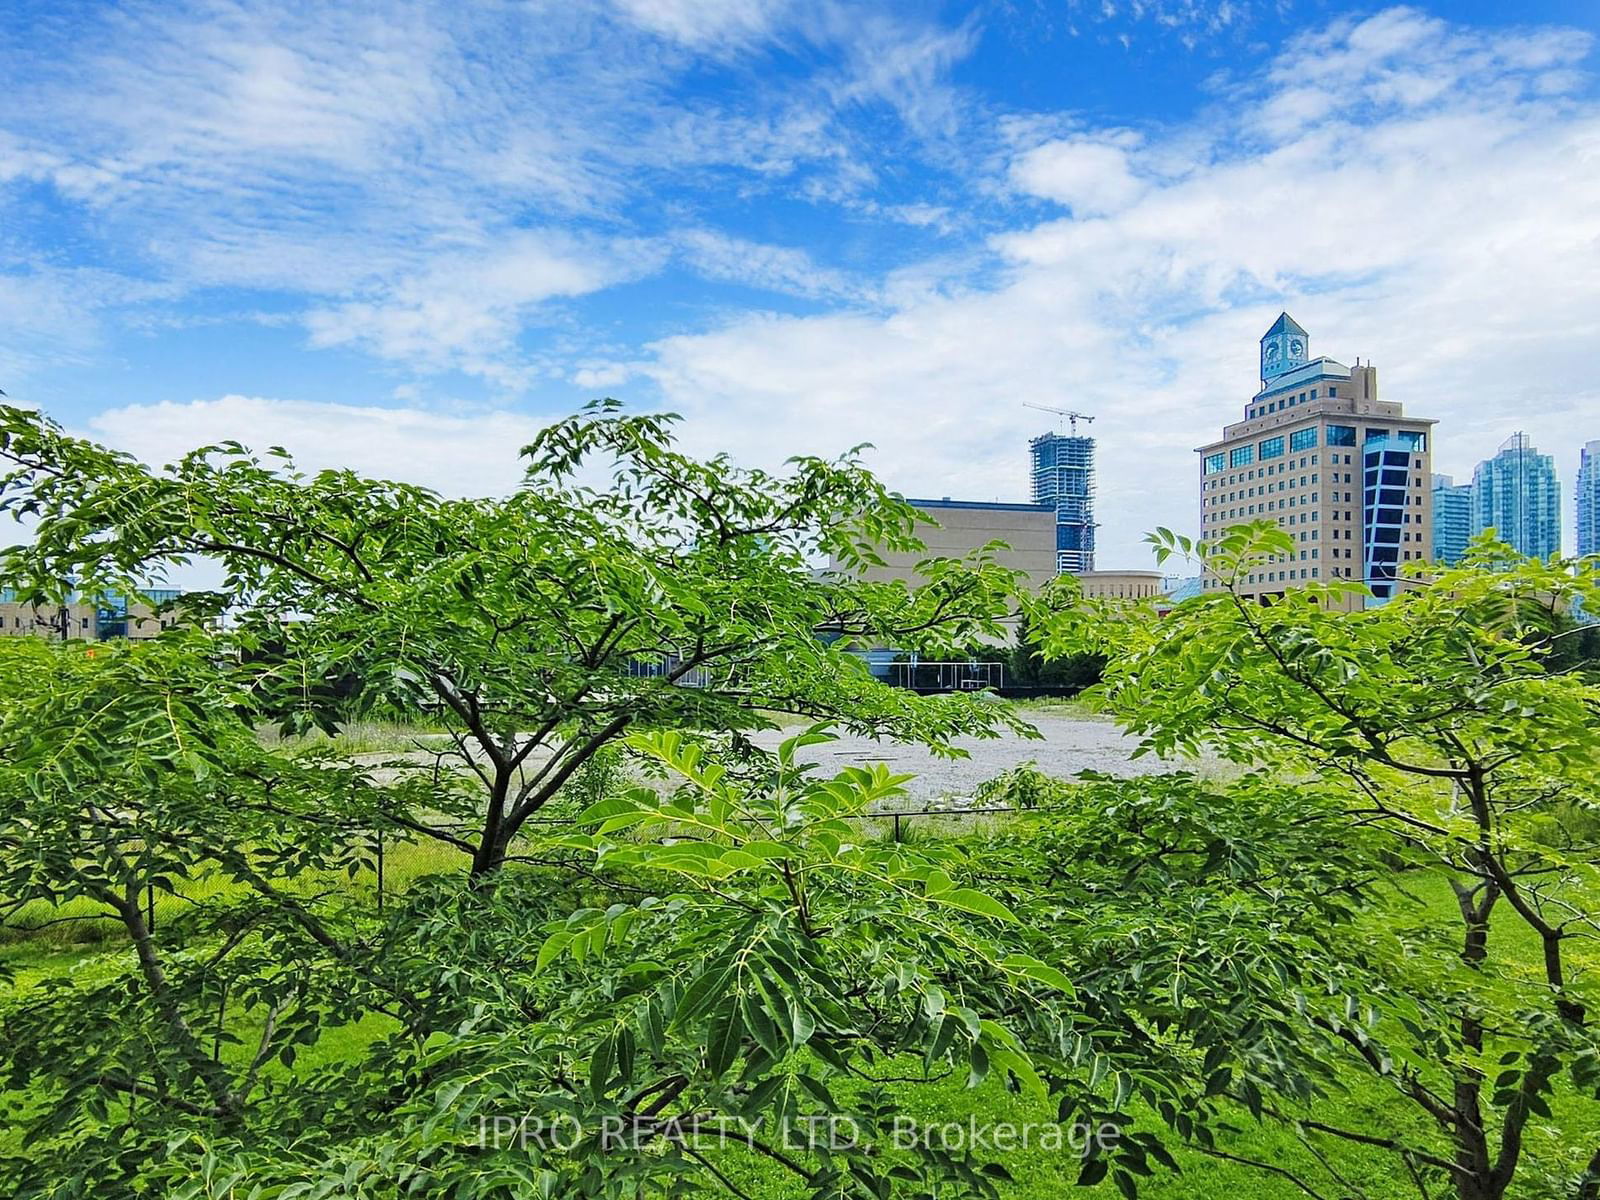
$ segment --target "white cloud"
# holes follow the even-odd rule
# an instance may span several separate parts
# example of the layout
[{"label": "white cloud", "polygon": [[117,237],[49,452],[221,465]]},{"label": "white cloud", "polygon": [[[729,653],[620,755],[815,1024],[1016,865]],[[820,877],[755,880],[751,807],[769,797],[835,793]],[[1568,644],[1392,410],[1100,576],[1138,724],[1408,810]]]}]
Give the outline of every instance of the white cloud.
[{"label": "white cloud", "polygon": [[963,93],[948,81],[950,68],[970,55],[977,45],[980,29],[974,16],[952,29],[911,27],[884,15],[849,4],[825,6],[819,19],[831,39],[848,54],[848,70],[837,75],[829,88],[837,105],[880,103],[890,105],[913,131],[925,136],[951,136],[963,125],[963,106],[979,107],[977,98]]},{"label": "white cloud", "polygon": [[741,45],[770,35],[789,4],[787,0],[615,0],[618,11],[642,28],[691,46],[702,47],[714,44]]},{"label": "white cloud", "polygon": [[313,346],[359,345],[384,358],[435,367],[457,366],[477,374],[501,378],[516,369],[515,341],[531,307],[553,298],[578,296],[647,271],[661,257],[646,247],[586,245],[559,235],[519,232],[494,243],[440,252],[431,257],[422,272],[383,284],[365,297],[310,311],[306,318]]},{"label": "white cloud", "polygon": [[301,470],[349,469],[370,477],[404,480],[455,496],[500,495],[516,489],[523,474],[517,451],[532,440],[546,420],[500,410],[450,414],[407,408],[324,404],[229,394],[213,400],[123,406],[108,410],[89,420],[90,435],[154,465],[164,465],[197,446],[236,439],[260,453],[275,444],[289,450]]},{"label": "white cloud", "polygon": [[1129,149],[1137,144],[1137,138],[1113,132],[1110,136],[1065,138],[1040,145],[1019,158],[1012,166],[1011,177],[1016,186],[1029,193],[1067,206],[1077,218],[1105,215],[1127,207],[1143,193],[1144,185],[1131,170]]}]

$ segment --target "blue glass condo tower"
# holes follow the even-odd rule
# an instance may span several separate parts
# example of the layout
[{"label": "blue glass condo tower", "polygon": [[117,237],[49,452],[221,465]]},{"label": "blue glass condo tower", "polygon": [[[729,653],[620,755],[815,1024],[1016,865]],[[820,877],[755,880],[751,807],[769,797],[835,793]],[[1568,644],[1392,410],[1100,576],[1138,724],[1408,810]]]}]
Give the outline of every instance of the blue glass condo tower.
[{"label": "blue glass condo tower", "polygon": [[1600,440],[1589,442],[1581,449],[1576,489],[1576,551],[1579,555],[1600,554]]},{"label": "blue glass condo tower", "polygon": [[1517,433],[1503,443],[1494,457],[1480,463],[1474,473],[1472,489],[1474,535],[1492,529],[1500,539],[1521,554],[1545,559],[1560,552],[1560,490],[1553,457],[1539,453],[1525,434]]},{"label": "blue glass condo tower", "polygon": [[1443,565],[1455,565],[1461,561],[1472,535],[1472,490],[1470,485],[1456,485],[1450,475],[1434,474],[1432,478],[1433,516],[1432,560]]}]

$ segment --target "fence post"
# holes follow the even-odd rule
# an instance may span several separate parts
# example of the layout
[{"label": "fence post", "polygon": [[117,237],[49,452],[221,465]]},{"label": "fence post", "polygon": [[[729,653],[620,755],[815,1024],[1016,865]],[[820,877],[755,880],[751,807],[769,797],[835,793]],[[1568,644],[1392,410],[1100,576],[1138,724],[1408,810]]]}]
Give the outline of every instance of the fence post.
[{"label": "fence post", "polygon": [[154,884],[147,882],[146,906],[147,910],[146,925],[149,932],[154,933],[156,929],[155,902]]},{"label": "fence post", "polygon": [[900,843],[902,839],[901,832],[901,814],[897,812],[893,816],[893,842]]},{"label": "fence post", "polygon": [[385,871],[385,858],[383,833],[380,827],[376,832],[376,862],[377,884],[377,907],[378,915],[382,916],[384,911]]}]

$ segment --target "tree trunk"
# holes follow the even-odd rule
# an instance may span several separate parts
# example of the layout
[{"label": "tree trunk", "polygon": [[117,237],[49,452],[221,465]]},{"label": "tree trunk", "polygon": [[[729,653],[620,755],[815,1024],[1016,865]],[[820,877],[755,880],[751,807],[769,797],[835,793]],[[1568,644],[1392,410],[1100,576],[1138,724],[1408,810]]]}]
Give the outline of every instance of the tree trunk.
[{"label": "tree trunk", "polygon": [[485,828],[473,856],[469,874],[473,887],[483,887],[504,866],[509,850],[509,835],[498,828],[492,830]]},{"label": "tree trunk", "polygon": [[225,1120],[236,1120],[240,1115],[240,1101],[222,1064],[208,1055],[182,1013],[166,976],[137,898],[136,883],[124,897],[107,888],[102,890],[102,898],[116,910],[133,943],[146,987],[167,1029],[172,1046],[205,1088],[215,1108],[215,1115]]},{"label": "tree trunk", "polygon": [[470,870],[470,879],[473,887],[482,887],[504,864],[513,830],[507,827],[507,806],[512,784],[513,772],[508,763],[497,758],[484,816],[484,820]]}]

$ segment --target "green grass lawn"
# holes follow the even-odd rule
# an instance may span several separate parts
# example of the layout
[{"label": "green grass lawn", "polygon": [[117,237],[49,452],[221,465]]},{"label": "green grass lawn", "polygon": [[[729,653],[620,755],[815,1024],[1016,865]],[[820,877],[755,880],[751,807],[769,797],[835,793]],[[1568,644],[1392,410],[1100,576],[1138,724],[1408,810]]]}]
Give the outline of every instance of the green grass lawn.
[{"label": "green grass lawn", "polygon": [[[126,935],[107,907],[85,897],[51,905],[39,900],[19,908],[0,929],[0,963],[14,951],[57,950],[77,946],[87,948],[121,942]],[[403,890],[421,876],[465,869],[466,857],[454,847],[436,840],[388,843],[384,852],[384,890],[392,894]],[[154,897],[154,926],[158,934],[171,923],[181,924],[197,902],[243,895],[244,887],[214,876],[183,881],[174,893],[157,892]],[[360,902],[377,905],[378,882],[375,870],[363,870],[353,879],[346,875],[309,872],[296,881],[296,893],[309,895],[332,888],[346,889]]]}]

